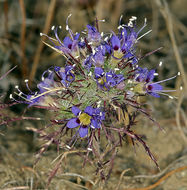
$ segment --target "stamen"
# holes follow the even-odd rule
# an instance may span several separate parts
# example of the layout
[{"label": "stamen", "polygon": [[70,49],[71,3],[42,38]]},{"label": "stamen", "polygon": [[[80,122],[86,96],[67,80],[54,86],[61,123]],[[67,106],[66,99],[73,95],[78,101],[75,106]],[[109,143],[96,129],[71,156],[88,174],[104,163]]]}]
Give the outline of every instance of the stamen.
[{"label": "stamen", "polygon": [[[151,32],[153,31],[151,30],[148,31],[138,38],[137,38],[136,42],[146,35],[150,33]],[[138,31],[137,35],[139,33]]]},{"label": "stamen", "polygon": [[152,92],[176,92],[176,90],[155,90]]},{"label": "stamen", "polygon": [[177,76],[177,75],[170,78],[156,82],[150,84],[152,85],[153,84],[157,84],[168,81],[169,80],[173,79],[177,77]]},{"label": "stamen", "polygon": [[[38,94],[37,96],[33,96],[35,97],[30,99],[32,100],[39,97],[40,97],[51,92],[53,92],[61,90],[65,90],[65,88],[63,87],[56,87],[58,88],[50,89],[49,90],[42,93],[43,94]],[[47,89],[47,88],[46,87],[46,89]],[[36,91],[36,93],[37,93],[37,92]]]},{"label": "stamen", "polygon": [[163,63],[162,60],[161,62],[160,60],[159,67],[161,67]]},{"label": "stamen", "polygon": [[183,90],[183,86],[180,86],[180,90],[182,91]]},{"label": "stamen", "polygon": [[51,28],[51,30],[54,30],[55,28],[54,24]]},{"label": "stamen", "polygon": [[69,26],[67,24],[66,26],[66,30],[68,31],[69,30]]},{"label": "stamen", "polygon": [[182,73],[178,72],[177,75],[180,76],[181,74]]},{"label": "stamen", "polygon": [[170,98],[171,99],[175,99],[173,98],[177,99],[177,97],[169,95],[165,93],[161,92],[157,92],[157,94],[164,95]]},{"label": "stamen", "polygon": [[144,21],[145,24],[147,24],[147,18],[145,18]]},{"label": "stamen", "polygon": [[105,19],[101,20],[98,21],[102,22],[105,22]]}]

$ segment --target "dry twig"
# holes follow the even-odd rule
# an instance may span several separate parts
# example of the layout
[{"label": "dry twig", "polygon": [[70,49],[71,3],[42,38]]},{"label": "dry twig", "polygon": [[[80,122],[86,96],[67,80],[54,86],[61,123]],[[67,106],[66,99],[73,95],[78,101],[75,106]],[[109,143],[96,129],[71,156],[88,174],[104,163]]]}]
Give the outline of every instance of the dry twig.
[{"label": "dry twig", "polygon": [[[34,61],[31,71],[29,79],[31,83],[32,82],[34,77],[39,63],[40,57],[44,44],[43,45],[42,41],[40,41],[39,45],[38,45],[34,59]],[[49,30],[51,23],[54,13],[54,11],[56,4],[56,0],[51,0],[50,5],[49,3],[49,8],[47,12],[47,15],[44,28],[43,31],[43,33],[47,34]]]},{"label": "dry twig", "polygon": [[161,0],[155,0],[155,2],[159,8],[162,15],[165,20],[168,31],[172,44],[174,52],[174,53],[179,70],[181,72],[182,76],[183,83],[186,90],[187,90],[187,82],[185,72],[183,65],[182,59],[180,54],[178,48],[175,37],[173,27],[172,18],[167,2],[164,0],[164,5],[162,5]]},{"label": "dry twig", "polygon": [[184,167],[180,167],[176,169],[169,172],[161,178],[155,183],[154,184],[147,187],[142,188],[138,188],[128,189],[129,190],[150,190],[158,186],[159,185],[169,177],[174,174],[183,170],[187,169],[187,166],[182,166]]},{"label": "dry twig", "polygon": [[28,66],[26,61],[25,52],[25,42],[26,26],[26,14],[25,9],[24,0],[19,0],[19,2],[21,10],[22,19],[21,34],[20,42],[21,50],[21,55],[22,63],[21,61],[22,75],[25,79],[26,78],[28,74]]}]

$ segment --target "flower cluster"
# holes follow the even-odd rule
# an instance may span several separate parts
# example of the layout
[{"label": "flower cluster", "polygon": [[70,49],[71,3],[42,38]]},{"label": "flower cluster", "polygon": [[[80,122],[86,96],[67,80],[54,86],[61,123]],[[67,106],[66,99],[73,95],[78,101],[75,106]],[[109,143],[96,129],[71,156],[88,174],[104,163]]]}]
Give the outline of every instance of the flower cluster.
[{"label": "flower cluster", "polygon": [[[131,125],[135,125],[135,117],[137,114],[129,111],[128,106],[134,107],[135,112],[141,112],[153,120],[149,114],[142,108],[142,104],[138,104],[138,97],[150,95],[154,97],[160,97],[160,95],[165,95],[174,98],[167,94],[170,90],[165,90],[161,84],[163,82],[175,78],[175,76],[165,80],[154,82],[153,81],[156,74],[154,69],[150,70],[139,66],[139,60],[142,58],[136,54],[138,41],[147,33],[140,35],[146,24],[146,19],[142,28],[139,31],[136,26],[136,17],[132,17],[127,25],[121,23],[116,34],[112,31],[108,33],[99,32],[98,24],[104,20],[96,20],[95,26],[91,25],[87,25],[86,29],[79,33],[73,33],[68,24],[68,18],[66,24],[66,29],[69,33],[62,41],[59,36],[59,30],[62,27],[51,27],[54,32],[55,38],[50,37],[45,34],[40,34],[47,36],[49,43],[44,43],[65,57],[67,60],[65,64],[61,66],[53,66],[43,73],[41,82],[37,85],[38,91],[33,93],[28,86],[28,80],[25,81],[30,94],[25,94],[17,87],[18,93],[16,93],[22,100],[16,99],[11,95],[10,97],[16,101],[28,104],[30,106],[39,106],[55,108],[56,118],[50,121],[56,124],[63,126],[59,133],[67,134],[69,131],[74,132],[71,143],[67,142],[66,145],[71,148],[72,142],[80,138],[88,139],[88,147],[89,149],[94,147],[93,139],[99,139],[102,131],[107,139],[111,143],[115,142],[110,135],[112,131],[118,133],[119,137],[119,144],[126,134],[131,138],[133,142],[137,141],[142,144],[153,161],[157,164],[156,160],[145,143],[142,138],[131,130]],[[57,134],[50,142],[61,142]],[[115,119],[123,125],[115,126],[113,123]],[[95,137],[98,131],[98,138]],[[63,133],[64,128],[67,133]],[[48,135],[45,139],[49,139]],[[58,140],[53,140],[58,137]]]}]

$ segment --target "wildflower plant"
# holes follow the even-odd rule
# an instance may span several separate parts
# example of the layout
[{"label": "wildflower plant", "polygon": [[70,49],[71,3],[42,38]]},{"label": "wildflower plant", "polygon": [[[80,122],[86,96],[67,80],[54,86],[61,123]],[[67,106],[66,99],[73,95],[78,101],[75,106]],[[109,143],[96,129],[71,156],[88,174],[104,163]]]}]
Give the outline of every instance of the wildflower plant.
[{"label": "wildflower plant", "polygon": [[[11,94],[10,98],[19,103],[26,103],[29,107],[33,106],[50,110],[54,112],[54,117],[50,119],[50,123],[42,130],[36,130],[46,142],[38,153],[38,159],[42,154],[52,144],[57,145],[59,151],[72,153],[75,152],[84,159],[83,166],[87,162],[92,163],[96,168],[96,172],[100,175],[101,179],[108,179],[112,169],[114,159],[117,153],[117,148],[122,146],[125,139],[129,137],[134,145],[139,142],[144,148],[146,152],[158,167],[156,159],[143,139],[141,135],[137,134],[133,131],[133,127],[137,122],[137,118],[138,114],[142,114],[147,117],[157,125],[159,125],[151,116],[146,108],[138,99],[142,96],[150,96],[158,98],[161,94],[174,98],[166,93],[172,90],[165,90],[161,84],[163,82],[175,78],[175,77],[154,83],[155,69],[150,70],[142,67],[138,62],[143,58],[137,55],[137,44],[142,37],[151,31],[149,31],[142,35],[140,34],[147,24],[145,19],[144,25],[138,30],[136,24],[136,17],[132,17],[127,25],[120,23],[117,33],[111,31],[105,34],[99,31],[99,23],[104,21],[96,19],[95,25],[87,25],[87,28],[80,33],[74,33],[70,28],[68,24],[68,16],[66,26],[67,36],[61,40],[59,36],[60,27],[53,26],[54,38],[41,33],[41,36],[46,36],[48,40],[45,44],[66,58],[65,64],[61,66],[51,66],[48,70],[43,73],[41,82],[37,84],[38,91],[32,92],[28,85],[28,80],[25,80],[29,93],[25,94],[16,85],[18,98],[14,98]],[[57,171],[63,158],[61,156],[58,163],[50,176],[49,182]],[[105,139],[106,143],[102,143],[102,139]],[[43,132],[50,128],[50,131]],[[96,162],[91,161],[94,158]]]}]

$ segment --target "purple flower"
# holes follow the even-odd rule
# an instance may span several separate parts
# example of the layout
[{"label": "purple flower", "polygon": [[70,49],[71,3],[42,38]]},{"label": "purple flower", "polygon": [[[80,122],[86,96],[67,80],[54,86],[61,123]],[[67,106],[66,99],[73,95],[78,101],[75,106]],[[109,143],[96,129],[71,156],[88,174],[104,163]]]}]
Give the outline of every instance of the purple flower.
[{"label": "purple flower", "polygon": [[104,114],[101,110],[97,108],[93,108],[92,106],[87,106],[84,111],[83,113],[78,107],[74,106],[72,108],[72,113],[77,117],[75,117],[71,119],[67,122],[67,127],[70,128],[74,128],[79,127],[79,134],[81,138],[85,137],[88,133],[88,128],[90,127],[94,129],[96,128],[100,128],[101,126],[101,121],[104,120]]},{"label": "purple flower", "polygon": [[131,64],[135,64],[137,61],[137,59],[135,55],[134,49],[132,49],[132,41],[128,41],[121,37],[121,38],[114,34],[113,33],[113,37],[112,35],[110,42],[111,40],[111,46],[113,61],[112,61],[114,64],[119,62],[120,60],[125,58],[126,59],[130,60],[131,62]]},{"label": "purple flower", "polygon": [[[171,78],[156,82],[152,82],[154,78],[155,70],[150,70],[150,71],[146,68],[140,68],[139,66],[137,73],[136,71],[137,76],[136,77],[136,81],[140,82],[138,86],[142,88],[135,88],[138,89],[140,91],[150,94],[152,96],[156,97],[160,97],[159,93],[160,94],[169,96],[163,92],[171,92],[174,90],[164,90],[162,85],[159,84],[161,83],[170,80],[176,77],[177,76],[171,77]],[[144,85],[141,85],[142,84]]]},{"label": "purple flower", "polygon": [[101,35],[94,26],[88,25],[87,24],[88,34],[88,41],[92,43],[94,44],[92,45],[98,45],[101,41],[102,37],[101,39]]},{"label": "purple flower", "polygon": [[61,79],[61,83],[66,87],[68,87],[75,79],[75,74],[74,76],[72,69],[73,71],[73,66],[67,65],[69,66],[67,66],[64,68],[59,67],[55,67],[55,70],[57,74]]},{"label": "purple flower", "polygon": [[[44,92],[48,90],[46,89],[49,89],[52,85],[53,87],[54,81],[54,72],[48,69],[48,70],[43,73],[42,76],[42,83],[41,81],[38,85],[37,83],[37,88],[39,89],[39,93],[43,93]],[[48,74],[49,75],[45,78],[44,76],[47,72]]]},{"label": "purple flower", "polygon": [[82,64],[84,68],[88,70],[89,72],[90,70],[92,65],[92,61],[91,60],[92,56],[91,55],[87,57],[86,58],[83,62]]},{"label": "purple flower", "polygon": [[110,70],[110,71],[106,73],[106,80],[109,85],[109,86],[113,87],[117,85],[123,81],[125,79],[123,75],[121,74],[116,74],[114,71]]},{"label": "purple flower", "polygon": [[[11,96],[10,98],[17,102],[21,103],[25,103],[30,105],[28,106],[39,105],[49,105],[52,99],[49,95],[52,95],[51,89],[55,88],[56,82],[55,84],[54,77],[54,72],[48,69],[48,70],[43,73],[42,76],[42,82],[38,83],[37,88],[38,86],[39,91],[38,92],[34,92],[30,89],[28,84],[28,80],[25,80],[26,86],[28,90],[31,93],[27,94],[23,93],[19,88],[18,86],[15,87],[19,93],[18,96],[24,100],[25,101],[20,101],[13,98],[11,94]],[[47,77],[43,77],[46,75],[47,73]]]},{"label": "purple flower", "polygon": [[112,48],[114,51],[118,51],[121,47],[121,43],[119,38],[115,35],[113,35],[111,39]]},{"label": "purple flower", "polygon": [[102,53],[102,51],[97,51],[93,56],[92,60],[94,65],[97,67],[102,66],[104,63],[105,58],[104,57]]},{"label": "purple flower", "polygon": [[122,82],[125,79],[123,75],[121,74],[116,74],[114,71],[110,70],[110,71],[105,73],[103,69],[99,67],[96,67],[94,72],[95,76],[95,78],[99,87],[105,90],[109,90],[110,88],[115,86]]}]

